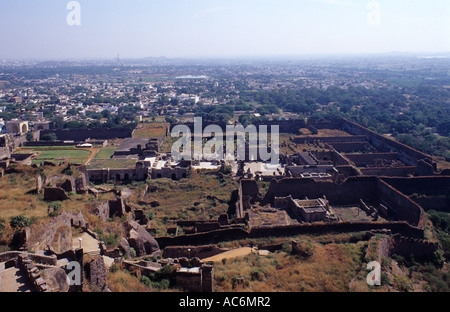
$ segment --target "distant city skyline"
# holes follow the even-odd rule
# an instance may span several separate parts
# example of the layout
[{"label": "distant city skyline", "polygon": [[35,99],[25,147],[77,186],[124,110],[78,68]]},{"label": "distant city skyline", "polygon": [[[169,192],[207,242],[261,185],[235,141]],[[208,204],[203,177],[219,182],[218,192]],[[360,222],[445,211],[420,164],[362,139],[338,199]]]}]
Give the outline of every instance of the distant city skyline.
[{"label": "distant city skyline", "polygon": [[0,36],[0,59],[116,59],[119,53],[121,59],[143,58],[147,57],[192,58],[212,57],[217,58],[256,57],[280,57],[284,56],[401,53],[441,53],[450,52],[450,0],[377,0],[198,0],[194,1],[176,0],[106,0],[81,0],[77,1],[55,0],[2,0],[0,4],[0,26],[3,30]]}]

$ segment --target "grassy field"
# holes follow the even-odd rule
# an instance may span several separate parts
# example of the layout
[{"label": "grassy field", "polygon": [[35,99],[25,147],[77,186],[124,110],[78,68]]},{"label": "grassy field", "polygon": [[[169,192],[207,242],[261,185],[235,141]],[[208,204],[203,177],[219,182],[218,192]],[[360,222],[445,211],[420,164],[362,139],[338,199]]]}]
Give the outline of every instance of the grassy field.
[{"label": "grassy field", "polygon": [[105,168],[120,169],[131,168],[135,167],[136,161],[137,160],[127,159],[94,159],[87,163],[88,170],[89,169],[100,169]]},{"label": "grassy field", "polygon": [[114,153],[117,148],[118,147],[104,147],[96,154],[95,159],[110,159],[111,157]]},{"label": "grassy field", "polygon": [[46,150],[42,149],[37,150],[33,150],[33,152],[38,153],[38,157],[33,160],[34,163],[39,163],[43,161],[69,161],[74,164],[81,164],[90,156],[91,152],[87,150],[79,149],[57,149],[59,150],[51,149]]},{"label": "grassy field", "polygon": [[148,138],[165,137],[166,135],[166,131],[169,124],[165,123],[140,123],[133,132],[133,138]]}]

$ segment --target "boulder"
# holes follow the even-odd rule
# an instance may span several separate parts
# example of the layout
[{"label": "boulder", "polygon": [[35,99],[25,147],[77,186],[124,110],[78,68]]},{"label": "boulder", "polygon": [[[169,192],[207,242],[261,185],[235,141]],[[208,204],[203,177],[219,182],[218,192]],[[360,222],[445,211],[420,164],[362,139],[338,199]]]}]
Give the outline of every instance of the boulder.
[{"label": "boulder", "polygon": [[43,270],[41,275],[44,280],[46,283],[48,288],[53,292],[68,292],[70,287],[68,282],[68,278],[66,273],[63,268],[53,267],[55,268],[50,268]]},{"label": "boulder", "polygon": [[131,258],[130,247],[129,243],[128,242],[125,238],[122,238],[119,243],[119,247],[128,258]]},{"label": "boulder", "polygon": [[150,233],[142,226],[136,222],[132,221],[128,223],[135,223],[129,231],[128,238],[129,245],[135,249],[137,256],[154,255],[161,254],[160,250],[159,245]]}]

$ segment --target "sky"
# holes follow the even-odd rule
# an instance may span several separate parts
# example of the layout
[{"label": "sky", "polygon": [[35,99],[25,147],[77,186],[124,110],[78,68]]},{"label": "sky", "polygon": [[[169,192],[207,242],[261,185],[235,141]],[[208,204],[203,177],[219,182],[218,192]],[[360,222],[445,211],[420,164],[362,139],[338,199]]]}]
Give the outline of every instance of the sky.
[{"label": "sky", "polygon": [[0,59],[90,59],[94,58],[115,59],[119,53],[121,58],[166,57],[246,57],[354,54],[370,54],[400,52],[425,53],[450,52],[450,0],[199,0],[78,0],[79,8],[71,6],[70,0],[0,0]]}]

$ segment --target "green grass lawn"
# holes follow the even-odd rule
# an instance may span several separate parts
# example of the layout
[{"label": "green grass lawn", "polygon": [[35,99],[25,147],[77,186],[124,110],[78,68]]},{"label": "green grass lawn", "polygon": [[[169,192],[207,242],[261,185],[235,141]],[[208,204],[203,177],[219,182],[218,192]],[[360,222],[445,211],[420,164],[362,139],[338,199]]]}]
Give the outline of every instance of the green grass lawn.
[{"label": "green grass lawn", "polygon": [[91,152],[87,150],[75,149],[60,149],[56,150],[52,149],[47,150],[40,149],[32,151],[39,154],[33,161],[35,163],[39,163],[43,161],[50,161],[67,160],[75,164],[81,164],[89,157]]},{"label": "green grass lawn", "polygon": [[110,159],[111,157],[114,153],[116,149],[116,147],[103,147],[97,154],[95,157],[95,159]]},{"label": "green grass lawn", "polygon": [[136,160],[128,159],[92,159],[87,165],[89,170],[90,169],[99,169],[106,168],[117,169],[134,168],[136,164]]}]

